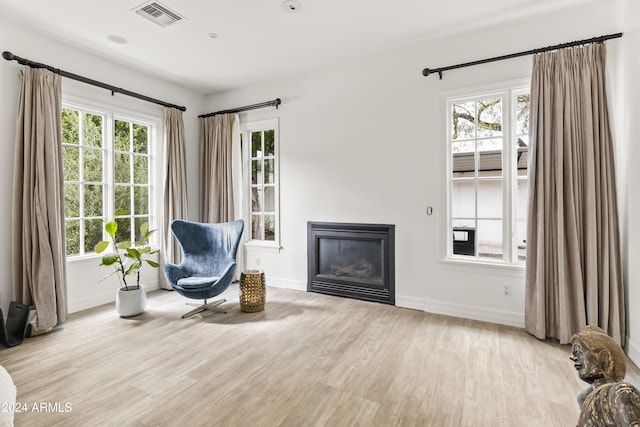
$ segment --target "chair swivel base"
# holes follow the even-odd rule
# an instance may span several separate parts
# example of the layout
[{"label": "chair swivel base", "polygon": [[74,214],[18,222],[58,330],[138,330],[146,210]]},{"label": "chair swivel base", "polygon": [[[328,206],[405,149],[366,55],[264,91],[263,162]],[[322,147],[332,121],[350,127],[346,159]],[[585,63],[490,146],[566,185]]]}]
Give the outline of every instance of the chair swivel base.
[{"label": "chair swivel base", "polygon": [[204,300],[204,304],[191,303],[187,302],[186,305],[197,307],[181,316],[181,318],[186,318],[199,313],[203,312],[207,310],[226,314],[227,312],[217,307],[218,306],[226,301],[226,299],[220,299],[207,304],[207,300]]}]

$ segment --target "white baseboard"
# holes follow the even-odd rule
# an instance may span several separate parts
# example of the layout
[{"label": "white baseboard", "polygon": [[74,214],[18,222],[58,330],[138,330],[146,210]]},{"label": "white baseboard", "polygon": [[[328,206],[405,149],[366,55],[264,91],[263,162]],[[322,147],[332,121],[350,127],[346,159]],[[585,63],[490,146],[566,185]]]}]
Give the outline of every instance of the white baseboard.
[{"label": "white baseboard", "polygon": [[[115,303],[115,291],[105,289],[104,291],[90,296],[90,297],[79,298],[75,297],[73,301],[70,301],[68,309],[69,313],[73,313],[110,303]],[[151,282],[149,283],[144,283],[147,292],[160,289],[158,282]]]},{"label": "white baseboard", "polygon": [[633,341],[627,336],[627,354],[630,360],[631,359],[636,365],[636,366],[640,366],[640,347],[637,343]]},{"label": "white baseboard", "polygon": [[523,328],[524,326],[524,314],[520,313],[494,309],[489,309],[481,307],[459,304],[450,303],[413,297],[402,296],[396,295],[396,305],[401,307],[414,309],[432,313],[499,324]]},{"label": "white baseboard", "polygon": [[302,291],[307,292],[307,282],[305,281],[292,280],[279,278],[274,277],[266,275],[265,277],[266,285],[277,288],[293,290]]},{"label": "white baseboard", "polygon": [[108,295],[98,295],[87,298],[79,299],[69,303],[68,310],[70,314],[96,307],[104,304],[111,303],[115,303],[115,294]]},{"label": "white baseboard", "polygon": [[426,308],[425,299],[423,298],[411,297],[396,295],[395,298],[395,305],[399,307],[407,308],[422,311],[426,311],[425,306]]}]

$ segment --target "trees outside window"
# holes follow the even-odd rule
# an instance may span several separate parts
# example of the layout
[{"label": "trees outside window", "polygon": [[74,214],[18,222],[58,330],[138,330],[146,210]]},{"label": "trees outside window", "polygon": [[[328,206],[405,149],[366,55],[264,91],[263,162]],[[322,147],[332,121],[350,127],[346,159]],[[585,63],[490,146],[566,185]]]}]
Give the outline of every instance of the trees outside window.
[{"label": "trees outside window", "polygon": [[491,262],[516,263],[525,262],[528,185],[527,179],[528,151],[529,100],[528,88],[510,87],[501,90],[470,96],[452,98],[447,101],[447,136],[448,228],[447,255],[452,258]]},{"label": "trees outside window", "polygon": [[71,257],[94,253],[94,245],[103,239],[103,221],[113,219],[114,212],[118,210],[124,213],[115,219],[118,224],[118,240],[139,240],[135,234],[141,223],[153,221],[151,205],[152,183],[151,153],[152,149],[153,124],[136,118],[120,117],[113,111],[101,111],[80,106],[64,104],[62,112],[62,120],[66,241],[66,254]]}]

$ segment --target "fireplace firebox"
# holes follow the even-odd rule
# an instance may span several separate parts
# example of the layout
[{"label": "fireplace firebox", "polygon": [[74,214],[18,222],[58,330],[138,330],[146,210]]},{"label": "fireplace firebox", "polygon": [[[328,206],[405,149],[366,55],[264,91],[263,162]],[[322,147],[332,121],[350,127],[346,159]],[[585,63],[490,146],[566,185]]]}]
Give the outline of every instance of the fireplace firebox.
[{"label": "fireplace firebox", "polygon": [[325,222],[308,222],[307,228],[308,242],[308,291],[381,303],[395,305],[395,278],[394,239],[395,225],[382,224],[331,223]]}]

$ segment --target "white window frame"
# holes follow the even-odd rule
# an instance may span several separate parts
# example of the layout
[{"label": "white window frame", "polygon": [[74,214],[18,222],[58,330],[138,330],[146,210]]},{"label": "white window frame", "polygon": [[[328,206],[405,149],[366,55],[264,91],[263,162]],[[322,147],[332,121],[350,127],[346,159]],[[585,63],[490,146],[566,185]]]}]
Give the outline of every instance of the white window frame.
[{"label": "white window frame", "polygon": [[[280,178],[279,131],[279,118],[274,118],[248,122],[241,125],[242,140],[243,174],[243,180],[244,184],[243,189],[243,211],[244,215],[247,240],[244,245],[251,247],[271,251],[279,251],[281,248],[280,229]],[[251,190],[252,186],[251,179],[251,133],[274,129],[274,194],[275,212],[268,212],[275,215],[275,231],[274,240],[264,240],[251,238],[252,217],[251,202]],[[264,216],[264,202],[261,210]]]},{"label": "white window frame", "polygon": [[[481,267],[495,267],[524,269],[526,262],[518,260],[517,251],[517,220],[516,216],[517,208],[517,185],[518,177],[515,159],[516,153],[514,141],[516,134],[516,118],[514,114],[517,96],[530,91],[530,79],[522,79],[449,92],[443,95],[441,111],[446,112],[441,120],[444,126],[442,133],[443,139],[444,174],[443,178],[446,209],[441,210],[440,222],[446,226],[441,227],[440,242],[441,261],[447,263],[462,264]],[[450,137],[452,119],[451,114],[451,105],[460,102],[489,98],[497,96],[503,97],[503,142],[503,200],[502,227],[504,259],[495,259],[453,254],[452,223],[452,157]]]},{"label": "white window frame", "polygon": [[[156,229],[160,226],[161,214],[161,195],[157,193],[161,188],[162,132],[162,117],[131,110],[121,107],[88,100],[72,96],[63,96],[62,109],[71,109],[102,116],[104,121],[103,132],[103,202],[103,220],[112,220],[115,211],[114,186],[114,156],[115,152],[114,135],[114,121],[118,120],[130,122],[149,127],[149,144],[148,148],[149,170],[149,229]],[[66,256],[67,261],[73,262],[88,259],[98,258],[103,256],[94,252],[84,252],[83,236],[81,232],[80,243],[80,254]],[[160,236],[156,232],[151,238],[149,243],[155,248],[160,247]],[[83,209],[81,209],[79,219],[82,223],[85,218]],[[103,239],[107,241],[107,236],[103,229]]]}]

